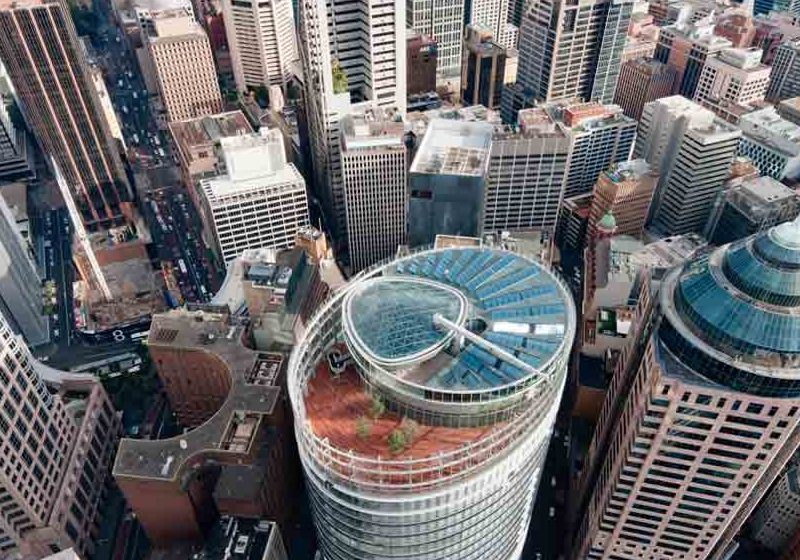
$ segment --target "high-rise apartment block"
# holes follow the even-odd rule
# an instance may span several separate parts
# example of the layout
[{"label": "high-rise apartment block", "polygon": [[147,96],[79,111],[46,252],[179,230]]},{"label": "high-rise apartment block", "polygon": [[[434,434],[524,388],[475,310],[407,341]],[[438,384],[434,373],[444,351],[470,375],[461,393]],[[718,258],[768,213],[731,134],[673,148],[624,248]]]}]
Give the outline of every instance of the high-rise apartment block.
[{"label": "high-rise apartment block", "polygon": [[796,265],[800,243],[800,224],[787,222],[760,234],[715,250],[672,270],[661,281],[654,312],[637,333],[614,372],[582,473],[581,521],[574,541],[573,558],[724,558],[731,542],[800,443],[798,344],[796,317],[790,311],[800,299]]},{"label": "high-rise apartment block", "polygon": [[675,69],[664,63],[650,59],[638,58],[626,62],[621,66],[619,78],[614,96],[614,103],[621,106],[625,115],[638,120],[641,115],[644,104],[657,99],[671,95],[677,74]]},{"label": "high-rise apartment block", "polygon": [[737,122],[742,114],[751,110],[750,105],[764,99],[770,81],[771,67],[761,64],[762,50],[757,48],[728,48],[721,51],[718,55],[708,58],[702,71],[695,93],[694,100],[701,105],[710,109],[721,118],[729,122]]},{"label": "high-rise apartment block", "polygon": [[750,235],[764,231],[771,227],[797,217],[800,207],[800,201],[794,191],[770,177],[759,177],[743,181],[720,192],[716,200],[703,235],[712,243],[718,246],[740,240]]},{"label": "high-rise apartment block", "polygon": [[76,216],[90,230],[126,223],[123,207],[130,199],[131,195],[121,162],[102,114],[99,101],[87,74],[76,32],[65,3],[47,0],[28,0],[13,2],[6,0],[0,4],[0,57],[16,90],[27,124],[46,155],[58,168],[74,204]]},{"label": "high-rise apartment block", "polygon": [[292,247],[298,230],[309,225],[308,206],[305,181],[293,164],[286,161],[283,138],[278,130],[262,128],[260,133],[230,137],[220,139],[218,175],[200,179],[200,187],[204,220],[210,229],[219,255],[226,264],[240,255],[243,250],[268,247],[278,249]]},{"label": "high-rise apartment block", "polygon": [[49,319],[43,313],[43,298],[42,281],[28,248],[28,243],[18,230],[16,220],[4,198],[0,194],[0,310],[14,331],[22,335],[29,346],[36,346],[49,342]]},{"label": "high-rise apartment block", "polygon": [[414,247],[432,244],[438,234],[449,235],[476,236],[480,231],[486,191],[486,179],[493,128],[490,123],[434,119],[429,124],[409,170],[409,194],[408,227],[409,245]]},{"label": "high-rise apartment block", "polygon": [[659,185],[652,205],[649,222],[652,229],[660,235],[672,235],[692,232],[701,233],[705,225],[718,192],[727,178],[736,152],[741,132],[738,128],[721,120],[712,112],[681,96],[673,96],[646,104],[640,121],[634,153],[635,157],[645,159],[660,175]]},{"label": "high-rise apartment block", "polygon": [[404,139],[404,125],[402,117],[378,107],[374,107],[345,117],[342,121],[342,138],[341,157],[347,225],[348,252],[352,271],[357,272],[396,254],[398,246],[407,244],[406,225],[408,204],[407,179],[408,156]]},{"label": "high-rise apartment block", "polygon": [[563,197],[572,142],[568,131],[542,108],[521,110],[518,114],[518,124],[514,126],[496,126],[492,137],[482,230],[483,234],[523,229],[553,230],[557,222],[559,207]]},{"label": "high-rise apartment block", "polygon": [[[578,98],[608,103],[613,99],[633,5],[633,1],[587,0],[576,2],[557,0],[551,2],[535,2],[527,4],[523,14],[518,48],[520,60],[517,77],[518,83],[540,101]],[[523,108],[518,104],[515,109]]]},{"label": "high-rise apartment block", "polygon": [[[404,113],[406,106],[406,0],[357,0],[343,3],[305,2],[299,5],[299,46],[304,69],[309,135],[314,164],[314,189],[322,203],[337,242],[342,244],[346,237],[346,224],[340,155],[340,119],[350,111],[351,103],[366,101]],[[368,34],[341,32],[348,28],[365,30]],[[441,47],[437,59],[441,62]],[[460,54],[460,34],[458,42]]]},{"label": "high-rise apartment block", "polygon": [[291,0],[223,0],[222,6],[227,38],[237,89],[243,91],[260,87],[279,86],[283,89],[292,75],[292,65],[298,57],[292,4]]},{"label": "high-rise apartment block", "polygon": [[30,176],[32,172],[31,154],[28,145],[27,134],[12,122],[9,111],[12,100],[7,98],[0,91],[0,181],[10,181]]},{"label": "high-rise apartment block", "polygon": [[789,179],[800,179],[800,126],[781,117],[774,107],[770,106],[741,116],[738,127],[743,131],[738,150],[739,154],[749,157],[763,174],[778,180]]},{"label": "high-rise apartment block", "polygon": [[407,74],[406,81],[408,95],[432,92],[436,91],[437,63],[437,41],[429,36],[422,34],[410,28],[407,32],[407,52],[406,56],[407,62],[406,70]]},{"label": "high-rise apartment block", "polygon": [[658,174],[654,172],[646,161],[639,159],[612,165],[608,170],[601,173],[593,189],[592,203],[587,230],[587,236],[594,236],[597,225],[604,215],[609,214],[613,216],[615,221],[615,234],[640,237],[644,229],[645,223],[658,180]]},{"label": "high-rise apartment block", "polygon": [[0,441],[2,445],[4,467],[0,472],[0,501],[3,505],[4,521],[0,527],[0,557],[35,560],[71,546],[85,557],[93,553],[100,522],[99,512],[121,424],[102,386],[90,375],[76,375],[55,370],[36,361],[23,341],[14,334],[4,317],[0,315],[0,391],[5,398],[0,416]]},{"label": "high-rise apartment block", "polygon": [[437,84],[442,85],[450,85],[455,91],[459,91],[459,82],[461,74],[462,51],[465,3],[461,0],[401,0],[403,5],[403,14],[407,19],[408,26],[418,32],[434,38],[437,42]]},{"label": "high-rise apartment block", "polygon": [[609,165],[628,160],[636,137],[636,121],[625,115],[620,107],[615,105],[605,105],[597,102],[585,103],[566,102],[548,105],[546,110],[567,129],[573,144],[564,196],[570,197],[590,191],[601,172],[607,169]]},{"label": "high-rise apartment block", "polygon": [[800,38],[782,44],[776,49],[773,64],[773,71],[767,94],[767,100],[778,101],[795,97],[800,95]]},{"label": "high-rise apartment block", "polygon": [[492,32],[489,28],[472,25],[466,27],[463,51],[463,61],[461,71],[461,102],[465,105],[482,105],[490,109],[499,108],[504,80],[506,53],[505,49],[494,40]]},{"label": "high-rise apartment block", "polygon": [[296,498],[297,469],[291,429],[291,418],[283,398],[284,354],[277,352],[258,352],[243,346],[244,328],[231,315],[227,306],[208,305],[192,309],[180,309],[154,316],[149,335],[149,349],[171,406],[184,426],[191,428],[178,437],[156,440],[122,439],[112,473],[152,544],[161,547],[177,541],[199,541],[217,519],[218,514],[274,519],[283,522],[291,515]]},{"label": "high-rise apartment block", "polygon": [[715,35],[713,24],[707,20],[701,20],[695,23],[688,21],[688,14],[682,11],[681,18],[675,23],[662,28],[654,55],[655,59],[675,69],[677,73],[673,93],[677,93],[689,99],[693,98],[707,59],[726,48],[730,48],[732,44],[728,39]]},{"label": "high-rise apartment block", "polygon": [[222,100],[213,57],[208,37],[200,24],[180,11],[159,13],[153,20],[153,32],[148,38],[148,50],[158,82],[159,90],[169,121],[184,120],[219,113],[222,109]]}]

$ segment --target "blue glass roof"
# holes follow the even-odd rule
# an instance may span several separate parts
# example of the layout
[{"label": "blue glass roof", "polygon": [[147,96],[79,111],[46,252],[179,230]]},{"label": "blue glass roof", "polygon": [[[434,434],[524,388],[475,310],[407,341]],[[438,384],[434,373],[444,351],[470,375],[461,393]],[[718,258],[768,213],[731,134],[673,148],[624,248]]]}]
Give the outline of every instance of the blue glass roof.
[{"label": "blue glass roof", "polygon": [[489,344],[514,357],[514,362],[502,358],[499,354],[467,340],[463,350],[427,382],[428,387],[449,390],[485,390],[513,383],[531,375],[532,368],[541,368],[560,348],[567,329],[568,314],[566,297],[551,273],[539,265],[517,255],[488,248],[464,247],[422,253],[397,262],[394,268],[395,275],[425,278],[451,286],[466,296],[471,304],[470,317],[481,317],[489,327],[478,335]]},{"label": "blue glass roof", "polygon": [[744,357],[752,361],[766,359],[770,355],[782,355],[786,357],[800,353],[800,316],[794,312],[800,301],[800,222],[788,222],[739,242],[727,246],[687,264],[678,279],[674,294],[675,308],[691,331],[713,347],[731,356]]},{"label": "blue glass roof", "polygon": [[432,284],[411,282],[398,278],[387,278],[376,281],[369,281],[353,296],[350,311],[351,319],[357,335],[370,352],[383,361],[407,359],[441,342],[448,336],[449,332],[435,327],[433,323],[433,315],[440,314],[451,321],[458,321],[465,304],[456,293]]}]

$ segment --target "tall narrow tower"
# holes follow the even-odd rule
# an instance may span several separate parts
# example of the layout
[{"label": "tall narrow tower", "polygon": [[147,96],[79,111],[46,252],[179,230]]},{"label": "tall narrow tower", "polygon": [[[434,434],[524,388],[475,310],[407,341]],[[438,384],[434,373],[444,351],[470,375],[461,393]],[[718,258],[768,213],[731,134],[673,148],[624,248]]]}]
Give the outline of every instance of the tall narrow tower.
[{"label": "tall narrow tower", "polygon": [[[314,170],[315,190],[323,204],[326,217],[337,240],[343,240],[346,235],[346,223],[340,154],[340,119],[350,112],[350,104],[369,100],[381,107],[397,109],[403,115],[406,107],[406,13],[404,0],[353,0],[341,1],[309,0],[300,3],[298,30],[300,54],[305,76],[306,100]],[[361,29],[364,33],[353,33],[352,29]]]},{"label": "tall narrow tower", "polygon": [[131,196],[120,159],[103,116],[99,100],[88,76],[86,66],[66,3],[56,0],[1,0],[0,5],[0,57],[7,70],[19,98],[26,122],[46,154],[53,159],[68,184],[79,217],[89,231],[125,223],[123,206]]}]

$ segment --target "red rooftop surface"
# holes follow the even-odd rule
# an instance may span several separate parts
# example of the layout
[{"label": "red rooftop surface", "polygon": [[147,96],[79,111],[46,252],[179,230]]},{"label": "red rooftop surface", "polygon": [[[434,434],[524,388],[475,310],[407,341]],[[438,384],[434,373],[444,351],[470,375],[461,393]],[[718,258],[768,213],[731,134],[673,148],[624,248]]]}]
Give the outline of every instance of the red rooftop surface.
[{"label": "red rooftop surface", "polygon": [[[363,480],[372,477],[384,484],[418,484],[451,476],[496,454],[508,444],[504,437],[488,437],[501,431],[505,423],[476,427],[454,427],[432,426],[416,423],[411,441],[407,441],[404,450],[394,453],[389,449],[388,436],[396,429],[403,430],[403,417],[387,410],[377,420],[371,416],[372,398],[364,389],[358,373],[352,365],[348,365],[344,372],[337,375],[331,373],[326,359],[317,365],[316,374],[308,383],[305,405],[311,429],[317,437],[327,442],[338,451],[339,470],[342,474]],[[379,468],[376,462],[371,468],[377,470],[372,474],[350,469],[345,457],[350,455],[381,463]],[[358,418],[365,418],[369,427],[369,433],[360,437],[357,433]]]}]

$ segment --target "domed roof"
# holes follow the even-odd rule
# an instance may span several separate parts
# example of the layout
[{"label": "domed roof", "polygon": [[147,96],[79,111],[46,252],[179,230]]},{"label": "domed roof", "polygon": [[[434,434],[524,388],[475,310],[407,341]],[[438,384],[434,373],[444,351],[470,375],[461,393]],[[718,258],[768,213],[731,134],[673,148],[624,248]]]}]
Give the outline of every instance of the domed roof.
[{"label": "domed roof", "polygon": [[609,211],[604,214],[598,222],[597,227],[607,230],[613,230],[617,227],[616,220],[612,213]]},{"label": "domed roof", "polygon": [[[699,350],[713,360],[720,360],[739,372],[737,383],[742,383],[741,372],[758,370],[761,376],[775,376],[792,379],[800,384],[800,222],[789,222],[721,248],[688,263],[665,279],[662,300],[665,314],[669,324],[665,325],[661,336],[676,356],[685,362]],[[715,378],[727,365],[700,366],[702,360],[697,360],[691,367],[706,370],[702,375]],[[682,343],[674,336],[679,331]],[[748,382],[748,390],[752,389],[752,382]],[[761,387],[765,391],[776,389]]]}]

